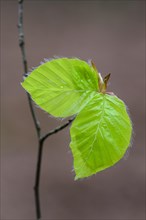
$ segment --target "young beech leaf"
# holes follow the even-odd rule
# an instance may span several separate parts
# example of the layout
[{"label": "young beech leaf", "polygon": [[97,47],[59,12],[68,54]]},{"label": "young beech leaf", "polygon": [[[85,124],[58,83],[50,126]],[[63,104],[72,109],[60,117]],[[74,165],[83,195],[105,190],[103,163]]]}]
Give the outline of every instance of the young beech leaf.
[{"label": "young beech leaf", "polygon": [[71,128],[71,142],[70,146],[72,150],[74,158],[74,167],[76,174],[76,179],[90,176],[113,165],[121,159],[125,153],[128,147],[130,142],[132,126],[131,127],[131,122],[127,113],[125,105],[119,98],[107,94],[97,93],[92,99],[88,105],[80,112],[74,121]]},{"label": "young beech leaf", "polygon": [[47,62],[41,65],[30,73],[30,74],[24,81],[22,85],[30,94],[32,98],[42,109],[56,117],[65,117],[77,114],[76,118],[73,122],[71,128],[71,142],[70,146],[74,157],[74,168],[76,175],[75,179],[77,179],[90,176],[115,164],[123,157],[130,143],[132,128],[131,122],[126,110],[125,104],[111,92],[106,92],[108,80],[109,80],[110,74],[108,74],[103,80],[92,61],[90,65],[84,61],[77,59],[59,58]]},{"label": "young beech leaf", "polygon": [[54,116],[59,117],[65,117],[73,115],[79,112],[90,100],[97,93],[98,89],[98,77],[97,72],[84,61],[78,59],[74,59],[60,58],[59,59],[55,59],[45,63],[41,65],[37,68],[31,72],[31,73],[25,80],[22,84],[23,88],[27,90],[30,94],[32,98],[36,103],[38,105],[44,110]]}]

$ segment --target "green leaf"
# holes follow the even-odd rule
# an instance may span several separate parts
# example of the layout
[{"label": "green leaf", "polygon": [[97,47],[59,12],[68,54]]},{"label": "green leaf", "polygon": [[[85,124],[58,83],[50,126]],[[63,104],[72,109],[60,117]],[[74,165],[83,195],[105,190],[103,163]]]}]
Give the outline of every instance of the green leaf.
[{"label": "green leaf", "polygon": [[97,92],[99,90],[98,85],[98,74],[93,67],[88,64],[84,61],[78,59],[58,58],[60,59],[55,59],[45,63],[41,65],[33,71],[31,73],[24,81],[22,84],[23,88],[30,94],[32,98],[36,103],[38,105],[44,110],[54,116],[59,117],[65,117],[73,115],[81,111]]},{"label": "green leaf", "polygon": [[74,121],[71,128],[71,142],[70,146],[74,157],[74,167],[76,175],[76,179],[80,178],[87,177],[111,166],[118,162],[124,155],[130,143],[132,128],[131,122],[126,110],[125,104],[118,97],[100,93],[97,93],[93,98],[78,115]]}]

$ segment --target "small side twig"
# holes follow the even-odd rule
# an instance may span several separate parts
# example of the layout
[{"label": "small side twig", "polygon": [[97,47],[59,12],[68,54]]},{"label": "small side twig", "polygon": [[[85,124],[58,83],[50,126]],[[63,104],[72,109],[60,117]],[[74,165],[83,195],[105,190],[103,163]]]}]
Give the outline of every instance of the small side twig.
[{"label": "small side twig", "polygon": [[[39,196],[39,186],[40,180],[41,164],[43,151],[44,141],[50,136],[60,131],[69,125],[74,119],[74,118],[68,120],[65,124],[58,127],[41,136],[41,127],[38,119],[35,113],[33,103],[29,94],[27,93],[28,102],[30,110],[33,120],[37,134],[38,140],[38,151],[37,164],[35,178],[34,190],[35,196],[36,212],[37,220],[39,220],[41,217],[40,201]],[[25,44],[23,26],[23,0],[18,0],[18,23],[19,41],[19,46],[21,50],[23,66],[24,70],[24,75],[28,72],[28,68],[25,49]]]},{"label": "small side twig", "polygon": [[70,124],[71,124],[74,119],[75,118],[72,118],[70,119],[64,124],[60,126],[59,126],[52,130],[47,133],[40,138],[41,141],[45,141],[45,139],[54,134],[60,131],[65,128]]}]

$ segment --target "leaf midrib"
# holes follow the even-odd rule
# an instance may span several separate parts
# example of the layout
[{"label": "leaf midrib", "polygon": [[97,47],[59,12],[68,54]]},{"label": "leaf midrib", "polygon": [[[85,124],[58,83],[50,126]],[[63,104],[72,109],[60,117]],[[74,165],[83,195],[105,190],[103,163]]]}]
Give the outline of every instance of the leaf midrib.
[{"label": "leaf midrib", "polygon": [[[101,117],[100,115],[101,118],[99,122],[96,130],[94,139],[92,143],[91,145],[90,143],[90,147],[92,144],[92,146],[88,155],[86,159],[85,159],[82,157],[83,160],[87,167],[93,170],[94,171],[96,171],[92,168],[91,168],[87,162],[88,158],[89,158],[92,151],[93,151],[94,143],[96,139],[99,128],[101,123],[102,123],[104,116],[103,115],[105,111],[104,109],[106,97],[107,96],[103,95],[103,100],[102,98],[103,101],[101,113]],[[82,155],[82,153],[80,154]]]}]

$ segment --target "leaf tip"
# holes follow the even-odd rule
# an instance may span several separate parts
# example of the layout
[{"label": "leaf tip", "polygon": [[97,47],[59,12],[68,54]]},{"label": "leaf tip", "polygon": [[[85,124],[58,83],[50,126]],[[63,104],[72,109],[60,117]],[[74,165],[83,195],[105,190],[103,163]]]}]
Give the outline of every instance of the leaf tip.
[{"label": "leaf tip", "polygon": [[74,179],[76,181],[80,179],[78,178],[80,178],[77,174]]}]

